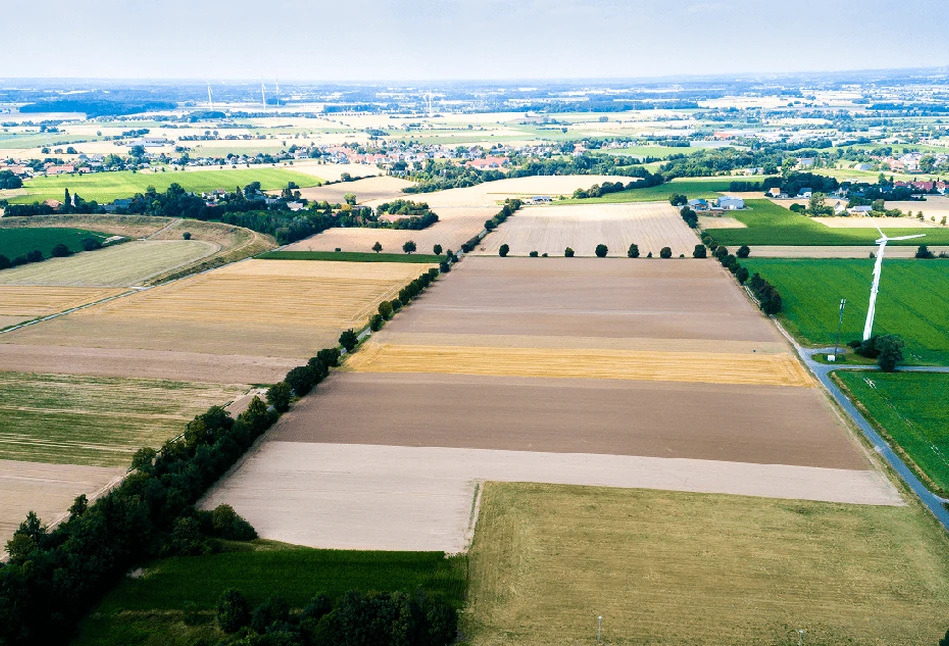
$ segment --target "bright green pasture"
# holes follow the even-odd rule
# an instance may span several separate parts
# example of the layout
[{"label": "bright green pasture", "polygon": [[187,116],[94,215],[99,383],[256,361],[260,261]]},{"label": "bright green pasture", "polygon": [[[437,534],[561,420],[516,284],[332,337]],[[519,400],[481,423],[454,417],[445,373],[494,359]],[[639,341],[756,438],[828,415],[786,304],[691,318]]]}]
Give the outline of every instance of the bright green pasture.
[{"label": "bright green pasture", "polygon": [[[707,229],[709,233],[718,244],[729,246],[749,245],[828,246],[872,246],[880,234],[874,228],[832,228],[815,221],[807,216],[797,214],[767,199],[745,200],[746,209],[729,214],[744,223],[747,228],[724,229]],[[949,229],[927,228],[923,230],[916,228],[888,228],[886,234],[892,237],[925,233],[927,238],[894,242],[891,244],[916,246],[922,243],[930,245],[949,245]]]},{"label": "bright green pasture", "polygon": [[[861,337],[866,316],[874,261],[870,259],[748,259],[740,262],[753,273],[758,272],[776,287],[782,298],[784,306],[783,318],[789,330],[806,344],[824,346],[833,345],[836,333],[840,298],[847,298],[841,342]],[[949,364],[949,260],[888,259],[884,261],[873,333],[899,334],[906,342],[905,357],[911,362]]]},{"label": "bright green pasture", "polygon": [[942,373],[837,371],[835,375],[864,407],[870,416],[892,441],[898,444],[942,495],[949,491],[949,407],[946,402],[946,396],[949,391],[949,374]]},{"label": "bright green pasture", "polygon": [[101,233],[72,228],[25,228],[0,228],[0,255],[6,256],[11,259],[37,249],[42,251],[44,257],[49,257],[53,247],[60,243],[64,244],[73,252],[82,250],[81,241],[90,238],[105,240],[108,236]]},{"label": "bright green pasture", "polygon": [[152,173],[134,173],[130,171],[39,177],[26,181],[23,187],[29,194],[10,198],[10,203],[29,203],[51,199],[62,201],[65,189],[86,199],[106,203],[119,198],[131,197],[137,193],[144,193],[150,186],[163,193],[172,183],[177,183],[188,192],[207,192],[218,189],[233,190],[237,186],[244,186],[256,181],[260,183],[263,190],[283,189],[291,181],[302,187],[320,186],[322,180],[311,175],[281,168],[251,168],[239,169],[189,171],[172,171]]}]

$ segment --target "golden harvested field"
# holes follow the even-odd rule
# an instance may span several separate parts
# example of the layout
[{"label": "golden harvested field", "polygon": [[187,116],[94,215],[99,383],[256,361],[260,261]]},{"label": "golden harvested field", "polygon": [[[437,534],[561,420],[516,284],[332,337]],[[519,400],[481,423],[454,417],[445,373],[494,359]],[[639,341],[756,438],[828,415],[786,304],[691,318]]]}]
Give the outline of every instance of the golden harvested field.
[{"label": "golden harvested field", "polygon": [[324,186],[300,189],[301,196],[311,201],[326,201],[332,204],[344,202],[345,195],[349,193],[356,195],[357,203],[361,204],[374,200],[390,201],[398,198],[411,199],[415,201],[424,201],[424,196],[408,196],[402,193],[403,188],[414,185],[414,182],[388,176],[378,176]]},{"label": "golden harvested field", "polygon": [[328,344],[334,344],[342,329],[362,326],[383,299],[393,298],[402,286],[428,269],[425,265],[394,263],[367,263],[304,261],[249,260],[112,301],[100,307],[91,308],[4,336],[0,341],[8,343],[113,348],[134,348],[218,354],[295,357],[307,357]]},{"label": "golden harvested field", "polygon": [[0,272],[0,285],[98,287],[121,287],[141,285],[153,277],[188,265],[217,251],[219,247],[212,243],[180,239],[164,241],[134,241],[92,252],[81,253],[65,258],[51,258],[44,262],[25,265]]},{"label": "golden harvested field", "polygon": [[796,358],[788,354],[743,354],[567,349],[557,350],[545,349],[404,345],[394,345],[370,342],[346,362],[346,369],[361,372],[454,374],[585,379],[620,379],[624,380],[813,387],[814,383]]},{"label": "golden harvested field", "polygon": [[0,284],[0,327],[5,319],[16,322],[49,315],[103,299],[127,291],[123,289],[69,287],[49,287],[10,285]]},{"label": "golden harvested field", "polygon": [[425,229],[418,231],[386,229],[348,228],[333,228],[311,237],[287,246],[286,251],[312,250],[317,251],[332,251],[339,247],[342,251],[369,252],[377,240],[383,247],[383,252],[402,253],[402,246],[407,240],[415,241],[419,253],[431,253],[434,245],[439,244],[446,250],[451,249],[458,252],[462,244],[483,230],[485,221],[494,216],[498,211],[498,207],[438,207],[437,212],[440,221]]},{"label": "golden harvested field", "polygon": [[603,616],[603,644],[719,646],[786,645],[798,643],[796,629],[805,629],[805,644],[860,644],[870,646],[915,646],[938,643],[949,622],[949,538],[917,504],[900,507],[781,500],[722,495],[531,484],[485,484],[469,565],[468,607],[462,623],[476,646],[508,645],[595,644],[598,616]]},{"label": "golden harvested field", "polygon": [[629,244],[637,244],[644,258],[650,251],[656,258],[663,247],[670,247],[675,258],[682,254],[690,257],[699,240],[684,222],[676,209],[667,203],[631,203],[529,207],[518,211],[485,240],[478,252],[496,256],[502,243],[510,246],[510,255],[525,256],[534,251],[562,257],[566,247],[572,248],[578,256],[593,256],[597,244],[607,244],[609,255],[626,257]]}]

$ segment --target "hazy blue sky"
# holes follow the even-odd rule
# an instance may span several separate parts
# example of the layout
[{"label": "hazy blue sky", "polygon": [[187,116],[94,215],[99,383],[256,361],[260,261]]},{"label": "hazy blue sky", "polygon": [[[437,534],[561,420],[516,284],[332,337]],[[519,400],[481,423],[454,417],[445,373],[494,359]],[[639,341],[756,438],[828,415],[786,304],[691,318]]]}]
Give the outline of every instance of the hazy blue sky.
[{"label": "hazy blue sky", "polygon": [[671,75],[942,66],[949,64],[949,8],[944,0],[728,0],[705,2],[690,0],[334,0],[32,0],[7,3],[0,29],[6,59],[0,76],[234,79],[271,78],[317,80],[628,77]]}]

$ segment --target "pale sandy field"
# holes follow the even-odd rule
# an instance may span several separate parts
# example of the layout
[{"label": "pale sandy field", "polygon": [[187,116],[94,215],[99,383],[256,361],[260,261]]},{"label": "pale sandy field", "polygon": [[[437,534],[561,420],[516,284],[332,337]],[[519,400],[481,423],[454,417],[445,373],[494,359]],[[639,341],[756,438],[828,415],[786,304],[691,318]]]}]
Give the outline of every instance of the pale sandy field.
[{"label": "pale sandy field", "polygon": [[226,502],[251,523],[263,537],[313,547],[347,549],[434,550],[456,553],[467,549],[473,527],[477,481],[533,482],[662,489],[879,505],[903,505],[899,492],[878,472],[780,465],[749,464],[703,460],[491,450],[306,443],[272,441],[266,442],[208,494],[200,505],[207,510]]},{"label": "pale sandy field", "polygon": [[65,511],[80,494],[86,494],[90,501],[99,493],[118,482],[125,476],[126,468],[114,468],[0,460],[0,499],[3,503],[0,507],[0,544],[5,545],[29,511],[35,511],[44,524],[52,524],[66,517]]},{"label": "pale sandy field", "polygon": [[334,344],[342,330],[363,325],[382,299],[393,298],[402,286],[428,269],[427,265],[392,263],[366,263],[299,261],[249,260],[114,300],[105,304],[0,336],[0,343],[59,346],[164,350],[214,354],[309,358],[319,349]]},{"label": "pale sandy field", "polygon": [[698,216],[699,225],[702,230],[709,229],[733,229],[748,228],[745,224],[736,218],[724,216],[720,217],[708,216]]},{"label": "pale sandy field", "polygon": [[[506,179],[483,183],[472,187],[453,189],[431,193],[420,193],[406,199],[427,202],[436,211],[439,206],[497,206],[508,198],[529,198],[539,194],[555,198],[561,195],[569,196],[578,188],[586,189],[595,184],[601,184],[605,181],[627,183],[636,179],[628,177],[592,175],[566,175],[564,176],[537,176]],[[377,206],[380,201],[375,199],[368,205]]]},{"label": "pale sandy field", "polygon": [[440,221],[425,229],[418,231],[386,229],[352,228],[333,228],[306,239],[287,246],[284,250],[291,251],[311,250],[322,251],[332,251],[339,247],[342,251],[354,251],[369,252],[377,241],[383,246],[383,252],[402,253],[402,246],[407,240],[415,241],[419,253],[432,253],[434,244],[440,244],[444,250],[452,249],[457,252],[462,244],[483,230],[485,221],[493,217],[498,211],[498,207],[438,207],[437,212]]},{"label": "pale sandy field", "polygon": [[[359,204],[375,200],[389,201],[400,198],[423,202],[424,198],[416,196],[409,196],[402,193],[403,188],[415,183],[393,177],[385,176],[378,176],[361,179],[355,181],[316,187],[304,188],[300,190],[301,196],[311,201],[326,201],[332,204],[343,204],[346,194],[351,193],[355,195]],[[316,167],[314,173],[321,169]]]},{"label": "pale sandy field", "polygon": [[887,209],[897,208],[905,212],[909,211],[915,216],[919,211],[923,212],[926,222],[933,224],[931,218],[935,216],[935,223],[939,223],[943,217],[949,216],[949,196],[927,196],[924,202],[909,201],[905,202],[901,201],[887,201],[885,205]]},{"label": "pale sandy field", "polygon": [[527,256],[532,250],[562,257],[566,247],[571,247],[577,256],[593,256],[597,244],[606,244],[611,256],[626,257],[629,244],[636,243],[643,258],[650,252],[657,258],[662,247],[671,247],[674,258],[682,254],[690,258],[699,239],[686,225],[676,209],[668,203],[607,204],[524,207],[484,240],[477,252],[495,256],[502,244],[508,244],[512,256]]}]

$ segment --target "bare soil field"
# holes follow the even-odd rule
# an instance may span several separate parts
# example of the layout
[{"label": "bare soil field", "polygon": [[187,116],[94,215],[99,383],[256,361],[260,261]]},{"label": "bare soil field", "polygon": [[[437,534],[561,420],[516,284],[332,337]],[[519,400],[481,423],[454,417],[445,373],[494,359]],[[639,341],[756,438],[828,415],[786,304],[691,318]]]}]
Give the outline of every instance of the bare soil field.
[{"label": "bare soil field", "polygon": [[734,286],[734,280],[713,260],[677,259],[515,258],[469,257],[454,271],[443,277],[398,317],[383,333],[392,332],[624,338],[696,339],[738,341],[780,342],[783,338]]},{"label": "bare soil field", "polygon": [[284,357],[307,357],[328,344],[334,344],[342,329],[363,325],[382,299],[392,298],[405,283],[423,273],[428,266],[397,263],[368,263],[248,260],[89,308],[44,323],[3,335],[0,342],[33,345],[145,349],[232,355],[237,354]]},{"label": "bare soil field", "polygon": [[91,500],[96,493],[119,481],[126,473],[126,468],[112,468],[0,460],[0,498],[4,502],[0,507],[0,543],[5,545],[29,511],[35,511],[44,524],[51,524],[66,516],[66,511],[78,495],[86,494]]},{"label": "bare soil field", "polygon": [[641,381],[764,385],[798,387],[814,387],[814,383],[796,358],[790,354],[737,354],[576,349],[512,348],[410,345],[371,342],[346,362],[346,369],[358,372],[487,375],[553,378],[611,379]]},{"label": "bare soil field", "polygon": [[52,258],[42,263],[25,265],[0,272],[0,285],[14,285],[88,287],[124,287],[140,285],[157,276],[189,265],[216,252],[219,248],[216,244],[200,241],[179,239],[172,241],[134,241],[93,252],[81,253],[65,258]]},{"label": "bare soil field", "polygon": [[419,253],[431,253],[435,244],[441,245],[444,250],[451,249],[458,252],[462,244],[483,230],[485,221],[494,216],[498,211],[498,207],[438,207],[437,212],[440,221],[425,229],[417,231],[405,230],[358,228],[333,228],[284,248],[288,251],[334,251],[337,247],[344,251],[370,252],[376,241],[381,244],[384,252],[395,253],[402,253],[402,245],[409,240],[415,241]]},{"label": "bare soil field", "polygon": [[939,223],[943,217],[949,216],[949,196],[945,196],[927,195],[925,202],[909,201],[887,201],[885,205],[887,209],[897,208],[904,212],[910,212],[915,216],[919,211],[923,212],[925,220],[931,225],[934,223],[932,218],[935,217],[935,223]]},{"label": "bare soil field", "polygon": [[21,345],[7,342],[0,336],[0,371],[42,372],[112,377],[167,379],[210,383],[271,384],[281,380],[290,369],[300,364],[300,358],[190,352],[101,347],[71,347],[52,345]]},{"label": "bare soil field", "polygon": [[[876,252],[876,247],[854,246],[754,246],[752,250],[752,257],[793,258],[868,258],[870,254]],[[913,258],[918,247],[888,245],[885,254],[887,258]],[[928,247],[932,253],[949,252],[949,247],[937,247]],[[920,239],[921,244],[925,239]]]},{"label": "bare soil field", "polygon": [[735,218],[726,216],[702,216],[698,216],[699,225],[701,229],[726,229],[747,228],[746,224]]},{"label": "bare soil field", "polygon": [[635,382],[449,375],[341,373],[324,382],[319,396],[303,399],[294,410],[284,416],[270,436],[276,441],[397,445],[654,456],[866,470],[870,465],[862,450],[838,427],[838,419],[818,389],[661,382]]},{"label": "bare soil field", "polygon": [[0,316],[13,323],[53,314],[125,292],[128,290],[120,289],[81,287],[50,287],[11,285],[0,284]]},{"label": "bare soil field", "polygon": [[561,257],[566,247],[572,248],[578,256],[593,256],[597,244],[606,244],[612,255],[625,257],[630,244],[637,244],[643,257],[651,252],[657,258],[662,247],[670,247],[674,256],[684,254],[689,257],[699,240],[684,222],[676,209],[667,203],[629,203],[530,207],[520,210],[487,238],[479,250],[489,255],[496,255],[501,244],[509,244],[511,256],[526,256],[532,251]]},{"label": "bare soil field", "polygon": [[[437,212],[436,206],[496,206],[508,198],[528,198],[539,195],[555,198],[562,195],[568,197],[578,188],[586,189],[595,184],[601,184],[606,181],[628,183],[635,178],[619,176],[585,175],[565,175],[563,176],[536,176],[504,179],[480,184],[472,187],[452,189],[430,193],[422,193],[406,196],[406,199],[426,202]],[[374,200],[368,204],[375,207],[382,200]]]},{"label": "bare soil field", "polygon": [[437,550],[455,553],[466,549],[477,512],[474,503],[477,481],[536,482],[628,488],[635,487],[806,500],[823,500],[858,504],[896,506],[904,504],[899,494],[879,471],[853,470],[685,459],[516,451],[266,441],[207,495],[200,505],[207,510],[223,503],[230,504],[266,538],[313,547],[346,549]]},{"label": "bare soil field", "polygon": [[[331,204],[342,204],[347,193],[355,194],[358,205],[374,200],[390,201],[399,198],[409,198],[402,193],[402,189],[408,186],[413,186],[414,182],[388,176],[376,176],[353,181],[317,187],[304,188],[300,190],[301,196],[311,201],[325,201]],[[425,201],[412,195],[411,199],[418,201]]]}]

